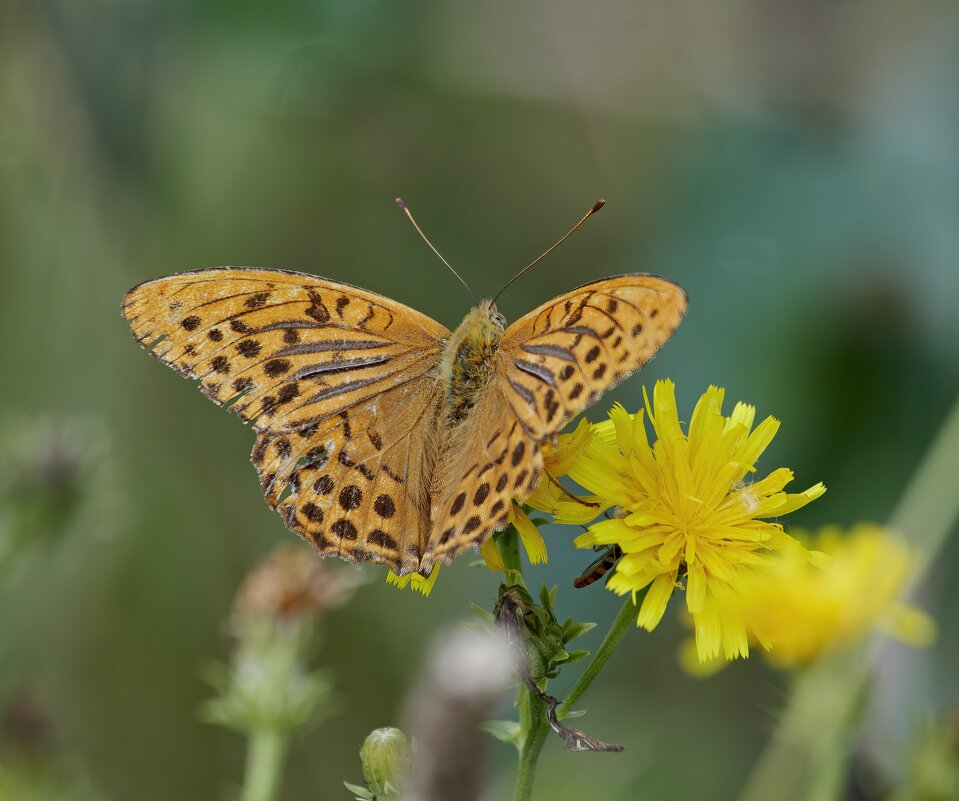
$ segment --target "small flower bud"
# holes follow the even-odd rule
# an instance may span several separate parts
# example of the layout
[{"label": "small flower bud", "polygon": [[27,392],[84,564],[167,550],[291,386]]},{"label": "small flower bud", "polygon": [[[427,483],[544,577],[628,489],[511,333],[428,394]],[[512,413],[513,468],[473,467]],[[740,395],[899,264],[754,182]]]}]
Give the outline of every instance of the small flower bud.
[{"label": "small flower bud", "polygon": [[411,768],[412,758],[412,747],[407,737],[400,729],[392,727],[375,729],[367,737],[360,751],[360,756],[363,774],[369,790],[376,796],[392,797],[402,791]]}]

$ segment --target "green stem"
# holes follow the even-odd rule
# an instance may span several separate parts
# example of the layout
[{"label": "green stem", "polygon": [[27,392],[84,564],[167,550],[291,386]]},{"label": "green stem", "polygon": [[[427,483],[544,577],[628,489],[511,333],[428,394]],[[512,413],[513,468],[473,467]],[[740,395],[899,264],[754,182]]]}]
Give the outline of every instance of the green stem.
[{"label": "green stem", "polygon": [[597,677],[619,645],[626,633],[636,625],[638,610],[631,597],[627,598],[620,611],[610,627],[599,648],[590,661],[586,669],[557,710],[557,715],[561,719],[571,711],[573,706]]},{"label": "green stem", "polygon": [[519,537],[518,532],[514,526],[510,525],[500,533],[494,535],[496,543],[501,555],[504,564],[510,572],[506,576],[507,583],[526,587],[523,573],[519,547]]},{"label": "green stem", "polygon": [[[537,762],[550,729],[546,716],[544,702],[522,685],[519,692],[520,721],[522,736],[518,773],[514,801],[530,801]],[[634,626],[638,610],[630,597],[625,602],[588,666],[564,701],[557,709],[558,718],[564,717],[597,677],[619,645],[626,633]]]},{"label": "green stem", "polygon": [[550,729],[546,717],[545,703],[523,685],[520,690],[520,721],[523,734],[522,745],[520,749],[518,774],[513,801],[531,801],[537,762]]},{"label": "green stem", "polygon": [[241,801],[275,801],[278,797],[282,773],[282,768],[288,744],[286,735],[274,729],[259,729],[250,733],[249,738],[244,780]]}]

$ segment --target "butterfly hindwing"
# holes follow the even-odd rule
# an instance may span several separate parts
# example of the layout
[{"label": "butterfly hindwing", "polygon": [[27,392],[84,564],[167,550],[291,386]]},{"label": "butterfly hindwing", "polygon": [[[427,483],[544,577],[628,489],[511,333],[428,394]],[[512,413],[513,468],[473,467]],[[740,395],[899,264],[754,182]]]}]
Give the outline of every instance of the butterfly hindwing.
[{"label": "butterfly hindwing", "polygon": [[505,330],[497,355],[500,380],[510,408],[532,439],[540,443],[560,431],[570,419],[596,401],[600,395],[646,364],[677,328],[687,309],[686,293],[674,283],[652,275],[634,274],[600,280],[580,287],[545,304],[515,322]]},{"label": "butterfly hindwing", "polygon": [[422,382],[416,385],[397,387],[335,416],[319,426],[311,425],[294,433],[262,433],[258,438],[251,458],[258,471],[267,503],[279,511],[288,528],[311,542],[321,555],[335,555],[353,562],[368,560],[387,563],[400,574],[418,569],[429,525],[429,495],[431,470],[437,445],[435,423],[441,397],[434,383]]},{"label": "butterfly hindwing", "polygon": [[470,422],[456,430],[444,450],[432,507],[432,531],[423,560],[424,571],[439,561],[451,562],[462,551],[480,544],[494,532],[506,528],[512,498],[527,496],[536,485],[542,470],[542,456],[539,448],[512,413],[498,384],[494,381],[473,409]]}]

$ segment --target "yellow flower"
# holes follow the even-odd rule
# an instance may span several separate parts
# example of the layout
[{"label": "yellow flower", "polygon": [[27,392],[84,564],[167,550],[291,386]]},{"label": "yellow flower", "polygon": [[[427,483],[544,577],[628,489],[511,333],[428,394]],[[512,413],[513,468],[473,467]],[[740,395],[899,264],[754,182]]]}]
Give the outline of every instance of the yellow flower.
[{"label": "yellow flower", "polygon": [[[660,622],[674,589],[685,588],[687,609],[693,618],[698,659],[704,662],[722,653],[727,659],[749,656],[745,619],[725,601],[737,594],[738,586],[751,575],[769,569],[783,552],[807,558],[802,546],[768,518],[779,518],[821,496],[826,491],[821,482],[802,493],[790,494],[783,491],[794,475],[783,467],[752,483],[746,481],[756,461],[776,435],[780,422],[770,416],[754,428],[755,408],[738,402],[729,418],[721,414],[725,390],[711,386],[697,403],[686,433],[681,428],[672,381],[656,382],[652,404],[646,395],[645,409],[632,416],[617,404],[610,412],[610,421],[593,427],[593,435],[570,467],[569,476],[601,500],[603,508],[616,507],[610,517],[594,524],[574,542],[580,548],[617,543],[624,553],[607,585],[616,594],[636,593],[648,587],[636,623],[650,631]],[[650,446],[644,421],[647,414],[657,439]],[[568,513],[573,504],[564,504],[556,519],[571,523]]]},{"label": "yellow flower", "polygon": [[440,564],[435,564],[429,576],[425,577],[416,572],[400,576],[391,569],[387,577],[387,583],[396,587],[402,589],[409,585],[411,589],[419,593],[425,597],[431,593],[437,579],[440,567]]},{"label": "yellow flower", "polygon": [[611,505],[594,496],[578,497],[563,487],[558,478],[567,475],[593,437],[595,428],[584,417],[573,432],[559,436],[555,445],[548,442],[543,445],[544,472],[532,494],[523,502],[534,509],[551,514],[561,522],[582,525],[594,519]]},{"label": "yellow flower", "polygon": [[856,643],[872,630],[881,631],[913,646],[926,646],[935,638],[935,622],[924,612],[901,601],[900,597],[912,574],[913,558],[905,543],[881,526],[863,523],[856,526],[845,536],[838,527],[825,527],[809,543],[826,556],[813,562],[789,554],[761,576],[753,576],[733,602],[743,616],[753,639],[767,649],[769,661],[779,667],[790,668],[810,663],[823,656]]}]

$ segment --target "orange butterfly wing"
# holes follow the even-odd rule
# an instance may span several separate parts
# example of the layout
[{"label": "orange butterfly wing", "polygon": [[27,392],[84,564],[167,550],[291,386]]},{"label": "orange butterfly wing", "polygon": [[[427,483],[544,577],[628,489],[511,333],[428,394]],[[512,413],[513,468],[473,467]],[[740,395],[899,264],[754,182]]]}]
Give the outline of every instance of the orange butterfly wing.
[{"label": "orange butterfly wing", "polygon": [[250,423],[260,434],[252,452],[267,502],[281,512],[288,527],[313,542],[321,553],[386,562],[405,573],[417,567],[428,533],[430,478],[438,445],[435,434],[442,396],[437,383],[438,361],[448,330],[423,314],[374,293],[301,273],[243,268],[218,268],[174,275],[137,285],[126,294],[122,310],[138,340],[157,358],[199,382],[206,395]]},{"label": "orange butterfly wing", "polygon": [[643,367],[670,337],[684,318],[688,299],[683,289],[671,281],[645,273],[613,277],[586,284],[545,304],[516,321],[505,333],[498,352],[500,374],[510,407],[533,441],[541,442],[557,434],[567,422],[632,373]]},{"label": "orange butterfly wing", "polygon": [[505,332],[498,346],[493,380],[472,411],[471,420],[457,432],[456,441],[440,471],[441,481],[432,508],[433,529],[423,561],[424,566],[451,560],[464,549],[482,543],[493,531],[503,529],[511,499],[524,499],[536,484],[542,468],[541,443],[555,436],[571,418],[596,401],[600,395],[646,364],[677,328],[687,309],[686,293],[673,282],[654,276],[635,273],[588,283],[545,304],[516,321]]}]

